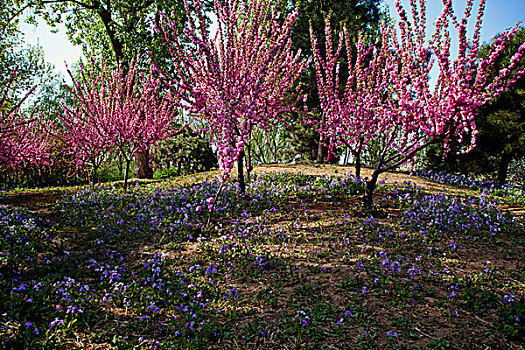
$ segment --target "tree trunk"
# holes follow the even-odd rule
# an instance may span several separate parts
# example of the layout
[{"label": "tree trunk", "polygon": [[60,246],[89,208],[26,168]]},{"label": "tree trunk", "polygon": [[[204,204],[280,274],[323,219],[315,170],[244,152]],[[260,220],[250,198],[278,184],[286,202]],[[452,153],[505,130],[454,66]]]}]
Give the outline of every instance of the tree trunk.
[{"label": "tree trunk", "polygon": [[320,137],[318,146],[317,159],[317,163],[319,164],[323,164],[324,162],[324,150],[323,141],[323,137],[321,134]]},{"label": "tree trunk", "polygon": [[91,179],[91,184],[93,185],[97,183],[98,183],[98,172],[99,166],[93,166],[92,174]]},{"label": "tree trunk", "polygon": [[358,178],[362,177],[361,176],[361,149],[360,149],[356,152],[355,157],[356,157],[355,172],[355,176]]},{"label": "tree trunk", "polygon": [[[119,38],[114,28],[115,23],[110,9],[105,8],[102,6],[100,6],[100,2],[98,2],[97,12],[104,26],[109,39],[112,46],[116,62],[119,66],[122,62],[124,57],[123,46],[123,42]],[[127,73],[127,68],[129,67],[124,67],[124,73]]]},{"label": "tree trunk", "polygon": [[[317,159],[317,163],[319,164],[323,164],[324,162],[324,138],[323,134],[320,133],[318,146]],[[323,112],[321,119],[321,125],[324,126],[325,117]]]},{"label": "tree trunk", "polygon": [[238,175],[240,192],[243,196],[245,193],[245,183],[243,169],[243,165],[244,151],[242,151],[239,153],[238,160]]},{"label": "tree trunk", "polygon": [[126,159],[126,164],[124,178],[124,192],[127,192],[127,184],[128,182],[131,159]]},{"label": "tree trunk", "polygon": [[250,180],[251,173],[253,169],[252,163],[251,144],[251,143],[248,144],[247,161],[246,169],[247,171],[247,177],[248,183]]},{"label": "tree trunk", "polygon": [[118,165],[119,173],[119,177],[122,177],[123,175],[124,168],[123,159],[121,154],[119,154],[118,157]]},{"label": "tree trunk", "polygon": [[177,171],[176,176],[181,176],[181,172],[182,162],[181,160],[177,160]]},{"label": "tree trunk", "polygon": [[509,166],[511,161],[512,161],[512,154],[510,153],[504,152],[502,155],[499,165],[499,167],[497,177],[497,181],[499,185],[504,185],[506,182],[507,175]]},{"label": "tree trunk", "polygon": [[365,193],[363,199],[364,210],[369,213],[371,213],[373,209],[373,195],[377,185],[378,175],[379,177],[380,172],[377,168],[373,173],[370,179],[366,183]]},{"label": "tree trunk", "polygon": [[356,177],[359,178],[361,177],[361,157],[362,151],[364,147],[364,139],[362,138],[360,138],[358,145],[356,153],[355,151],[356,163]]},{"label": "tree trunk", "polygon": [[135,159],[134,178],[143,179],[153,179],[153,171],[149,165],[149,151],[147,150],[136,153]]}]

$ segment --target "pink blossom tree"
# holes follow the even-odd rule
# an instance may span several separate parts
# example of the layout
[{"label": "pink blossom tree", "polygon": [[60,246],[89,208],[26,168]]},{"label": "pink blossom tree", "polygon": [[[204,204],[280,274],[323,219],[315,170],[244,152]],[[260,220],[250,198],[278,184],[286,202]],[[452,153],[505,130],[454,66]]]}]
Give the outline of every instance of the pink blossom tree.
[{"label": "pink blossom tree", "polygon": [[17,72],[14,72],[7,84],[0,98],[0,168],[3,171],[14,171],[22,166],[42,164],[49,162],[48,146],[48,138],[37,118],[31,117],[26,117],[21,113],[20,108],[23,103],[36,87],[30,90],[20,101],[13,103],[9,96],[9,92],[15,78]]},{"label": "pink blossom tree", "polygon": [[[374,126],[363,133],[365,137],[382,138],[383,145],[371,177],[367,182],[364,198],[365,209],[372,209],[372,200],[379,175],[414,160],[417,153],[432,144],[443,142],[446,151],[451,140],[455,139],[466,145],[463,151],[467,152],[475,146],[476,130],[474,119],[477,108],[494,98],[524,74],[522,70],[511,76],[510,72],[519,62],[525,52],[525,44],[521,45],[506,69],[501,70],[498,76],[491,78],[491,68],[509,40],[517,33],[517,27],[505,31],[495,43],[486,59],[480,60],[478,56],[480,45],[480,33],[485,1],[480,1],[474,32],[471,40],[467,36],[467,25],[472,11],[474,0],[468,0],[463,19],[458,20],[453,11],[451,0],[443,0],[444,8],[435,23],[435,30],[431,40],[426,40],[425,33],[426,27],[425,0],[411,0],[412,17],[410,21],[400,2],[396,0],[395,3],[400,19],[397,25],[399,32],[383,24],[381,49],[373,50],[370,68],[383,52],[389,52],[382,67],[376,66],[376,74],[368,74],[362,78],[368,81],[381,77],[380,99],[370,105],[362,106],[366,110],[373,111]],[[451,60],[451,31],[457,32],[458,47],[456,59]],[[437,80],[432,84],[431,72],[436,67],[438,71]],[[358,77],[359,69],[351,69],[350,76]],[[352,124],[345,124],[342,119],[340,128],[352,128]],[[356,88],[366,95],[366,89]],[[320,86],[326,83],[319,81]]]},{"label": "pink blossom tree", "polygon": [[75,157],[77,172],[89,167],[88,173],[93,184],[97,181],[97,173],[102,164],[108,161],[110,155],[113,150],[113,140],[108,136],[111,134],[107,120],[100,116],[106,113],[102,110],[105,100],[112,99],[102,82],[108,77],[103,70],[86,69],[81,63],[77,78],[68,69],[73,85],[69,90],[72,97],[72,106],[63,105],[63,113],[60,117],[60,125],[55,136],[63,141],[68,146],[69,152]]},{"label": "pink blossom tree", "polygon": [[183,102],[183,106],[195,116],[205,121],[211,138],[218,150],[220,169],[224,176],[228,176],[237,160],[241,193],[245,191],[243,168],[243,161],[245,150],[252,141],[252,136],[255,128],[266,131],[271,127],[270,121],[280,120],[283,115],[291,111],[300,96],[294,96],[289,92],[302,71],[309,62],[300,59],[300,53],[291,52],[291,28],[297,16],[296,11],[281,19],[278,11],[279,1],[268,0],[255,2],[238,0],[214,1],[214,7],[217,18],[218,29],[213,38],[207,25],[204,11],[199,0],[194,0],[195,15],[189,12],[189,3],[185,1],[188,20],[183,36],[169,35],[167,28],[171,27],[173,33],[177,24],[168,19],[162,29],[176,69],[176,73],[171,80]]},{"label": "pink blossom tree", "polygon": [[173,129],[174,119],[177,114],[177,103],[169,92],[165,92],[164,85],[160,76],[151,70],[147,73],[138,73],[136,65],[132,64],[125,74],[121,68],[111,72],[101,61],[98,73],[93,64],[91,69],[80,65],[80,80],[73,79],[74,83],[71,89],[75,102],[72,107],[64,106],[64,113],[61,119],[65,129],[64,140],[70,144],[77,158],[80,163],[90,162],[95,174],[100,164],[106,160],[108,152],[112,150],[117,150],[125,160],[124,188],[126,191],[130,165],[133,158],[138,152],[147,150],[159,141],[176,134],[177,130]]},{"label": "pink blossom tree", "polygon": [[[378,130],[380,119],[377,115],[380,104],[388,102],[384,100],[384,93],[388,88],[389,76],[397,67],[396,62],[389,57],[391,53],[387,44],[377,48],[366,44],[367,39],[363,34],[358,37],[356,58],[349,56],[353,49],[350,36],[345,27],[339,32],[337,46],[333,46],[332,31],[329,18],[327,18],[325,29],[325,55],[322,54],[312,30],[310,32],[314,56],[315,68],[321,106],[324,114],[321,123],[311,119],[309,123],[314,124],[325,140],[329,140],[330,148],[342,145],[348,147],[356,161],[356,176],[360,178],[361,162],[361,152],[366,145],[374,136],[369,130]],[[345,81],[341,82],[341,75],[342,53],[345,48],[347,55],[348,74]],[[383,23],[381,29],[384,43],[392,34],[392,29]],[[372,58],[368,58],[372,52]]]}]

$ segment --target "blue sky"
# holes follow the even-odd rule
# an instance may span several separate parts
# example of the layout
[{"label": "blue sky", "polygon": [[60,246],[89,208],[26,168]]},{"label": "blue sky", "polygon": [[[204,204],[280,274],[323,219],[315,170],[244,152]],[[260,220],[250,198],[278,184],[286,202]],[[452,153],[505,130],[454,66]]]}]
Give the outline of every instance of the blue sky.
[{"label": "blue sky", "polygon": [[59,31],[56,34],[51,32],[52,28],[47,25],[44,21],[40,21],[39,26],[29,25],[25,23],[21,23],[20,28],[25,37],[25,42],[29,45],[39,45],[43,47],[45,60],[55,66],[55,70],[62,73],[66,77],[68,76],[64,61],[70,66],[82,57],[82,51],[80,46],[73,46],[69,41],[67,37],[65,27],[59,27]]},{"label": "blue sky", "polygon": [[[482,33],[482,42],[490,41],[490,39],[507,28],[515,25],[520,21],[525,21],[525,0],[487,0],[483,20]],[[434,19],[438,17],[443,7],[441,0],[427,0],[427,26],[433,23]],[[466,0],[452,0],[456,16],[459,18],[463,17],[463,13],[466,5]],[[397,12],[394,6],[394,0],[383,0],[383,5],[390,7],[390,12],[395,19]],[[479,0],[474,0],[474,8],[470,20],[470,24],[474,25],[476,15],[477,15]],[[409,0],[401,0],[402,4],[408,13],[410,13]]]},{"label": "blue sky", "polygon": [[[54,65],[56,70],[67,76],[64,61],[70,66],[83,56],[80,46],[73,46],[68,40],[64,27],[59,27],[58,33],[52,33],[51,28],[41,21],[37,27],[31,25],[21,24],[21,29],[25,36],[25,42],[32,45],[37,44],[42,46],[44,51],[45,59],[49,62]],[[521,20],[525,20],[525,0],[487,0],[482,32],[482,41],[489,41],[493,36],[506,28],[514,25]],[[431,24],[441,11],[442,7],[441,0],[427,0],[427,5],[428,11],[427,16],[428,24]],[[453,0],[456,13],[461,18],[465,6],[466,0]],[[394,0],[384,0],[384,6],[389,6],[391,14],[395,15],[396,11],[393,5]],[[409,11],[408,0],[401,0],[407,11]],[[475,1],[475,12],[477,9],[477,5],[479,1]]]}]

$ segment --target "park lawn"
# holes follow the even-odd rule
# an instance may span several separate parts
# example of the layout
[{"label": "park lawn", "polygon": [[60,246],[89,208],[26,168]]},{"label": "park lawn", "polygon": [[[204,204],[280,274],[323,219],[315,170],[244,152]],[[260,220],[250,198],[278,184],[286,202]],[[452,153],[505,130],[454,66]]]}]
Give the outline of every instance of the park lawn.
[{"label": "park lawn", "polygon": [[34,191],[32,195],[2,194],[6,206],[0,207],[0,301],[0,348],[125,349],[142,348],[175,349],[356,349],[409,348],[432,349],[521,349],[525,340],[525,308],[524,219],[505,210],[505,198],[474,191],[426,190],[411,182],[399,183],[387,182],[377,191],[374,216],[362,211],[363,183],[348,175],[264,174],[260,172],[249,181],[246,196],[239,195],[235,181],[222,185],[212,177],[193,182],[164,181],[134,184],[126,194],[117,183],[51,192]]}]

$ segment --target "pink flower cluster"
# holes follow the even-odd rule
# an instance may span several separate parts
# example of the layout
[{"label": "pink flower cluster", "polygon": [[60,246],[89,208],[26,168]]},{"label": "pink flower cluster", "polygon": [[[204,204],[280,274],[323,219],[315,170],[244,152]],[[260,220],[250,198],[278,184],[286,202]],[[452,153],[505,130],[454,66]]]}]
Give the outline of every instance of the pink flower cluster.
[{"label": "pink flower cluster", "polygon": [[49,156],[48,151],[49,145],[48,138],[43,126],[39,123],[37,119],[32,117],[24,117],[20,110],[22,104],[35,88],[31,89],[24,98],[13,105],[9,95],[16,73],[14,71],[6,86],[2,96],[0,96],[0,168],[2,171],[6,170],[13,171],[21,167],[26,166],[40,164],[49,162]]},{"label": "pink flower cluster", "polygon": [[150,69],[149,73],[140,73],[136,64],[132,64],[128,71],[124,72],[121,68],[111,71],[102,61],[97,69],[94,60],[90,68],[80,64],[79,79],[74,78],[72,74],[73,86],[70,90],[73,97],[73,103],[71,107],[64,105],[61,120],[63,128],[62,140],[70,146],[79,164],[91,163],[95,171],[101,163],[105,162],[112,151],[117,150],[124,158],[128,166],[135,154],[140,151],[147,150],[157,142],[173,135],[178,131],[173,129],[178,103],[164,87],[161,77]]},{"label": "pink flower cluster", "polygon": [[[252,141],[253,132],[257,127],[267,132],[284,113],[290,112],[300,96],[294,97],[288,92],[309,62],[300,59],[300,54],[291,52],[291,28],[297,16],[297,12],[290,13],[284,20],[280,19],[281,13],[277,11],[281,2],[268,0],[247,3],[239,0],[213,1],[218,25],[217,32],[212,36],[206,22],[204,11],[199,0],[195,0],[192,4],[197,15],[190,14],[189,5],[185,0],[188,20],[183,36],[170,35],[166,27],[162,28],[176,68],[176,76],[171,75],[171,82],[177,89],[178,95],[183,101],[182,106],[204,122],[211,138],[218,150],[220,168],[224,175],[229,173],[242,152]],[[176,22],[165,19],[168,26],[176,33]]]},{"label": "pink flower cluster", "polygon": [[[466,30],[474,0],[468,0],[464,16],[460,20],[454,14],[451,0],[444,0],[444,8],[435,23],[435,31],[430,40],[426,39],[426,9],[425,0],[411,0],[411,20],[398,0],[394,2],[400,18],[396,27],[381,23],[381,38],[378,42],[365,45],[369,38],[360,35],[357,45],[357,57],[345,57],[349,67],[348,77],[345,82],[339,82],[342,45],[346,42],[346,53],[351,52],[350,39],[345,29],[339,33],[339,43],[335,49],[331,39],[332,31],[328,19],[326,26],[326,58],[321,55],[316,38],[311,34],[314,51],[317,79],[325,123],[318,126],[319,131],[328,138],[333,145],[342,144],[355,148],[361,147],[372,139],[383,140],[376,171],[382,172],[395,168],[414,159],[416,153],[432,143],[443,142],[447,152],[452,139],[468,145],[462,150],[467,153],[475,144],[477,131],[474,118],[478,108],[493,99],[523,75],[525,69],[512,74],[525,52],[525,42],[512,58],[510,64],[496,76],[492,76],[493,67],[508,41],[516,35],[518,27],[504,31],[493,45],[486,59],[479,59],[481,23],[486,1],[480,1],[473,37],[468,39]],[[453,29],[458,33],[458,53],[455,59],[451,59],[451,38]],[[437,68],[437,80],[431,80],[431,72]]]}]

